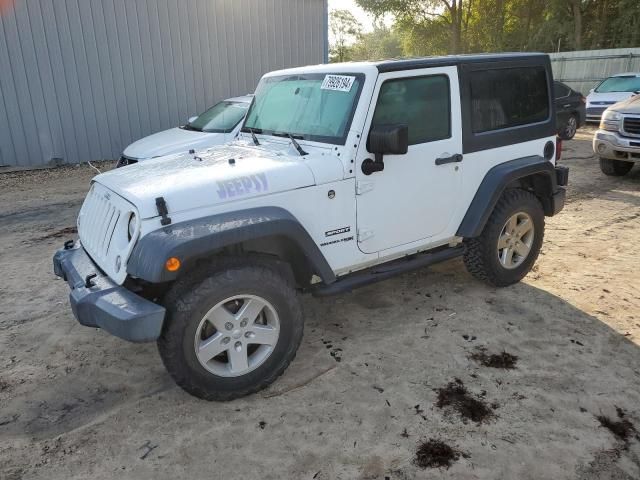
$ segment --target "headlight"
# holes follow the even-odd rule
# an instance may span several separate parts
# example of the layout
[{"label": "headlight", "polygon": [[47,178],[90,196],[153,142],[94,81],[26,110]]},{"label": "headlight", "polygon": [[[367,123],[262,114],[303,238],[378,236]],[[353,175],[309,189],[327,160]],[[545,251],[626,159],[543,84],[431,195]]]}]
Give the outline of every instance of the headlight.
[{"label": "headlight", "polygon": [[128,237],[129,241],[132,239],[135,233],[136,227],[136,218],[135,214],[132,213],[129,220],[128,227]]},{"label": "headlight", "polygon": [[600,129],[612,131],[619,131],[619,124],[622,116],[619,112],[612,110],[605,110],[602,116],[600,124]]}]

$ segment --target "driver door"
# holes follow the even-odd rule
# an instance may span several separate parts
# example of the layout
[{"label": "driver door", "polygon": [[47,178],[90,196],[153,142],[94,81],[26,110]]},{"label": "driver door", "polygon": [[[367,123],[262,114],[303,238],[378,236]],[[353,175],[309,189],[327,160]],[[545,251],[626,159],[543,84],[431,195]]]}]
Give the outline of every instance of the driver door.
[{"label": "driver door", "polygon": [[383,73],[379,75],[373,96],[375,108],[370,109],[365,126],[365,136],[376,125],[407,124],[409,131],[409,146],[406,155],[383,155],[384,170],[368,174],[362,171],[362,162],[374,158],[363,141],[359,147],[356,161],[358,246],[364,253],[374,253],[427,239],[445,232],[457,207],[462,171],[462,147],[458,76],[456,67],[439,67],[408,71]]}]

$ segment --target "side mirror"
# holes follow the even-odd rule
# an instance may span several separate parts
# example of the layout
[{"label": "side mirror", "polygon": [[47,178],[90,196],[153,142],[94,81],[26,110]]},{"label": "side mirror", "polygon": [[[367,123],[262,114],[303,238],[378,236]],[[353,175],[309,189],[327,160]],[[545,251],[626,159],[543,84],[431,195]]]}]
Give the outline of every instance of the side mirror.
[{"label": "side mirror", "polygon": [[408,125],[404,124],[397,124],[395,125],[386,125],[376,126],[372,128],[369,134],[367,147],[368,151],[377,155],[394,154],[406,154],[408,150]]},{"label": "side mirror", "polygon": [[592,88],[589,90],[589,93],[593,93],[595,90],[596,89]]},{"label": "side mirror", "polygon": [[189,118],[188,121],[189,124],[195,121],[198,117],[197,116],[193,116]]},{"label": "side mirror", "polygon": [[367,150],[375,155],[375,161],[367,158],[362,164],[362,170],[365,175],[384,170],[383,156],[388,154],[395,155],[407,154],[409,145],[408,138],[408,125],[404,124],[396,124],[394,125],[382,125],[373,127],[369,133],[367,144]]}]

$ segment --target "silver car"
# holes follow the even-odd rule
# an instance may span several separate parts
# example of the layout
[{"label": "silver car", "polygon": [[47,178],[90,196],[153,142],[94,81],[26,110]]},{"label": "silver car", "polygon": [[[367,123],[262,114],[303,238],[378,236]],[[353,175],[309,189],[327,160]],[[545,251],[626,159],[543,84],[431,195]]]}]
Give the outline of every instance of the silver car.
[{"label": "silver car", "polygon": [[120,167],[141,161],[179,153],[185,153],[191,150],[201,150],[233,140],[240,129],[242,122],[253,99],[253,94],[226,99],[216,104],[198,116],[191,117],[185,125],[156,133],[143,138],[129,145],[124,151],[116,167]]}]

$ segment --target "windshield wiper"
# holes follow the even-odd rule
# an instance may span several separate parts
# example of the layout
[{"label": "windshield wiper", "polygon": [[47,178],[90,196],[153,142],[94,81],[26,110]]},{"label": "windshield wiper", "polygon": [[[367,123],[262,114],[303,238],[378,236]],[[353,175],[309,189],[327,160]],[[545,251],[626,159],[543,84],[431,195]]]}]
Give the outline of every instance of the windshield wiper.
[{"label": "windshield wiper", "polygon": [[303,137],[298,135],[294,136],[293,134],[284,132],[273,132],[272,135],[282,137],[288,137],[291,141],[294,147],[298,152],[300,156],[304,156],[308,154],[307,152],[302,149],[302,148],[296,140],[296,137],[300,139],[304,138]]},{"label": "windshield wiper", "polygon": [[246,127],[241,130],[244,132],[248,131],[250,133],[255,146],[259,146],[260,144],[256,135],[255,134],[254,128],[250,127]]},{"label": "windshield wiper", "polygon": [[182,128],[186,130],[202,132],[202,129],[195,127],[194,127],[189,124],[187,124],[182,127]]}]

